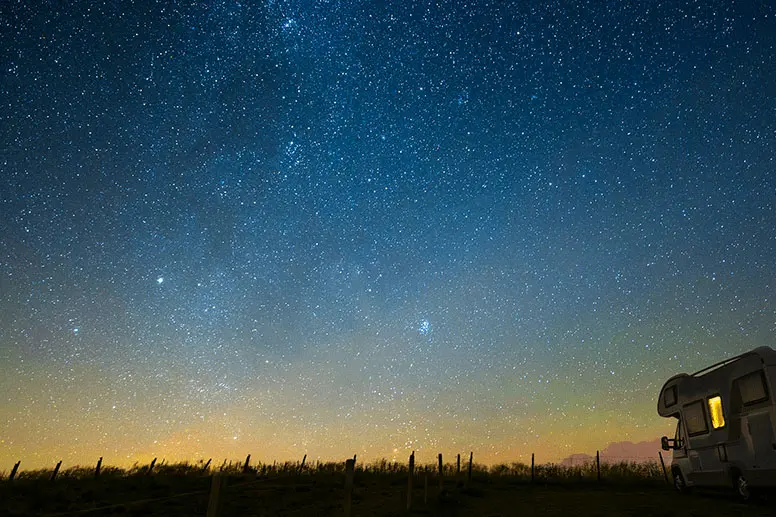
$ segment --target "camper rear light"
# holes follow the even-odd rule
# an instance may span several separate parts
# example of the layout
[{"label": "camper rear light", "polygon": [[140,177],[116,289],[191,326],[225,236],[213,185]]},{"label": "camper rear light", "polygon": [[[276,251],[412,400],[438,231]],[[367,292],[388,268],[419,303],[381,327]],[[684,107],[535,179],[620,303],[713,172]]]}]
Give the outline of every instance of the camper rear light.
[{"label": "camper rear light", "polygon": [[715,396],[708,399],[708,403],[709,411],[711,418],[712,427],[715,429],[720,428],[725,426],[725,422],[724,417],[721,396]]}]

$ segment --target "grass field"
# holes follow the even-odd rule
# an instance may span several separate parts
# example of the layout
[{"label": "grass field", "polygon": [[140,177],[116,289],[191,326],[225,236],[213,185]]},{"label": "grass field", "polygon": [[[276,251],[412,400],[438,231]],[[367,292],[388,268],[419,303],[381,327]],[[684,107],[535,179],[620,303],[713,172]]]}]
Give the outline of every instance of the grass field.
[{"label": "grass field", "polygon": [[[537,465],[534,484],[530,480],[530,467],[521,464],[501,465],[493,467],[474,466],[471,484],[465,486],[465,472],[456,477],[454,465],[445,465],[444,488],[440,491],[434,465],[421,465],[416,468],[411,512],[407,512],[407,466],[388,462],[360,466],[355,473],[352,500],[352,516],[428,515],[453,516],[639,516],[763,516],[776,514],[775,502],[763,499],[747,504],[738,502],[729,491],[699,491],[690,495],[676,494],[666,485],[659,466],[635,464],[602,465],[602,481],[597,483],[595,465],[570,468],[553,465]],[[178,464],[160,466],[149,476],[143,467],[126,470],[106,468],[96,480],[93,469],[76,468],[61,472],[55,481],[50,481],[51,471],[22,472],[14,482],[0,482],[0,515],[104,515],[127,516],[156,515],[177,516],[206,514],[212,478],[200,465]],[[328,463],[300,469],[298,464],[257,465],[244,474],[238,465],[225,466],[221,474],[225,480],[218,516],[344,516],[344,465]]]}]

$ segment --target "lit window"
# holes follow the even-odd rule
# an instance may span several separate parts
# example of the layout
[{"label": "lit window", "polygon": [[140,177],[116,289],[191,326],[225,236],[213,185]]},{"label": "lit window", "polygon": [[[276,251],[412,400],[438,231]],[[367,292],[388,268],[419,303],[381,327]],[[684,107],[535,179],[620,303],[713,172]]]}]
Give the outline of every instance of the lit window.
[{"label": "lit window", "polygon": [[725,426],[725,423],[721,398],[720,396],[716,396],[708,399],[708,403],[709,411],[711,418],[712,427],[716,429],[720,428]]}]

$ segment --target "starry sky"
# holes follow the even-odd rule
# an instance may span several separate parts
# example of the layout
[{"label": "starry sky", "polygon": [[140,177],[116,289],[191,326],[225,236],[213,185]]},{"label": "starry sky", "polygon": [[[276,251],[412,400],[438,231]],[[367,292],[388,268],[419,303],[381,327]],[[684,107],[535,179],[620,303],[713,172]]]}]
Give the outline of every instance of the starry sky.
[{"label": "starry sky", "polygon": [[673,431],[673,422],[656,415],[656,396],[666,378],[762,345],[774,345],[776,268],[776,6],[766,1],[570,2],[301,0],[8,2],[0,7],[0,471],[20,459],[29,468],[56,462],[126,464],[158,456],[169,460],[252,456],[256,460],[387,458],[473,452],[480,462],[558,460],[574,452],[592,453],[612,442],[651,440]]}]

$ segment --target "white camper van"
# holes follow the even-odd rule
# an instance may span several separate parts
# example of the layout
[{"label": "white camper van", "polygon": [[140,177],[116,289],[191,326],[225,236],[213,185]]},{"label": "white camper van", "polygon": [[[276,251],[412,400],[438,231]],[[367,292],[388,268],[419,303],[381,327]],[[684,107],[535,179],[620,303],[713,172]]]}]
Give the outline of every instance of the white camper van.
[{"label": "white camper van", "polygon": [[670,378],[661,389],[658,402],[658,412],[661,416],[678,418],[674,438],[662,437],[662,448],[673,452],[671,471],[675,487],[681,491],[693,486],[732,486],[742,498],[748,499],[754,487],[776,486],[776,403],[774,399],[776,384],[776,351],[768,347],[762,347],[725,360],[693,374],[679,374]]}]

